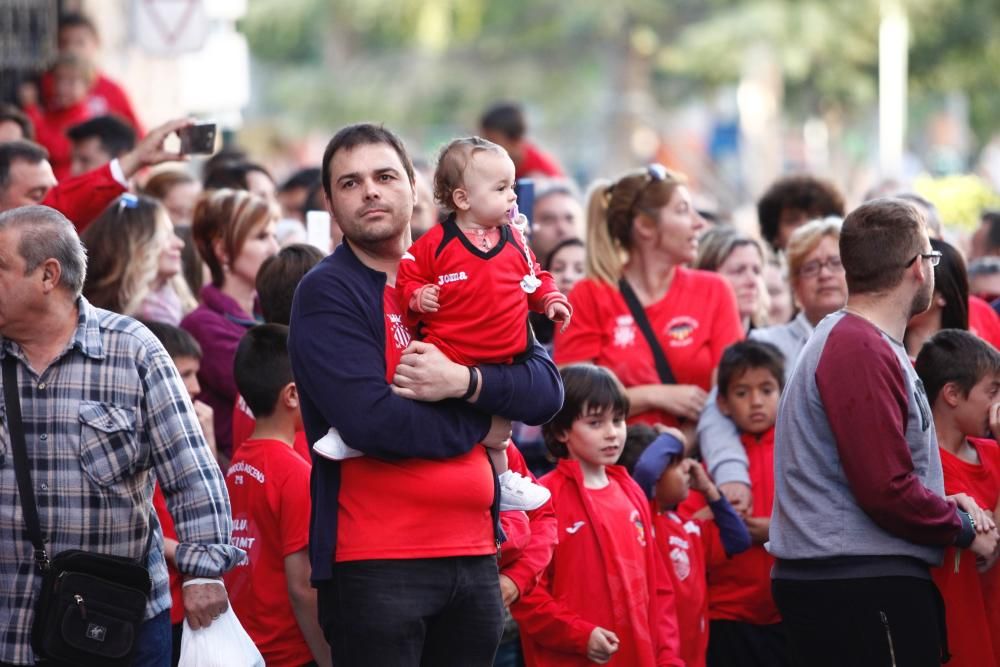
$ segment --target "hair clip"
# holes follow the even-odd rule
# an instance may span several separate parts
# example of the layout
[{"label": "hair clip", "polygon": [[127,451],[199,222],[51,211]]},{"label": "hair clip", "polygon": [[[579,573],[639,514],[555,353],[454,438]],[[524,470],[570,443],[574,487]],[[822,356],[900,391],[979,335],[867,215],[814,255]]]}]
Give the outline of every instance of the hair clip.
[{"label": "hair clip", "polygon": [[659,163],[651,163],[647,168],[647,175],[654,181],[662,181],[667,179],[668,171],[665,166]]},{"label": "hair clip", "polygon": [[123,209],[136,209],[139,205],[139,200],[137,196],[131,193],[125,193],[119,197],[117,208],[117,213],[121,213]]}]

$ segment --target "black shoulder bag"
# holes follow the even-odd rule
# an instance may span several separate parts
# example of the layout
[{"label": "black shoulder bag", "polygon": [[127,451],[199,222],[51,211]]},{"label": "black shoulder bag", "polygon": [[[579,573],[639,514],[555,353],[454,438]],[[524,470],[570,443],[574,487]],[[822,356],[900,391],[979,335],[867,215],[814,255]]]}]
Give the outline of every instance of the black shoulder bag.
[{"label": "black shoulder bag", "polygon": [[152,541],[152,525],[142,561],[78,550],[62,551],[50,561],[43,542],[30,473],[20,407],[16,357],[8,353],[3,360],[3,379],[8,428],[14,456],[15,470],[24,519],[34,550],[34,559],[42,578],[42,587],[36,604],[31,636],[32,646],[38,657],[62,663],[92,667],[125,667],[130,664],[151,588],[151,578],[145,566]]},{"label": "black shoulder bag", "polygon": [[619,290],[629,309],[637,326],[639,327],[651,350],[658,375],[662,384],[676,384],[676,379],[669,364],[662,346],[654,333],[644,310],[631,286],[625,278],[621,278],[618,284]]}]

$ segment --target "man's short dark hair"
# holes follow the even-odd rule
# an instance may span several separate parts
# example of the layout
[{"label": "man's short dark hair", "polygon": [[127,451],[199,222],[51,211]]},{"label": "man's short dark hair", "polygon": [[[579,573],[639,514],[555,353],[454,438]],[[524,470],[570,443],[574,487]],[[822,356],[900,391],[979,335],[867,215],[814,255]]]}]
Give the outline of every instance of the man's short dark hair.
[{"label": "man's short dark hair", "polygon": [[900,285],[908,262],[918,253],[925,252],[921,240],[925,225],[922,214],[914,204],[895,198],[878,198],[865,203],[852,211],[843,222],[839,244],[841,259],[846,275],[849,294],[868,294],[888,291]]},{"label": "man's short dark hair", "polygon": [[58,30],[80,27],[88,29],[96,39],[99,34],[95,23],[87,16],[78,12],[67,12],[60,15],[58,21]]},{"label": "man's short dark hair", "polygon": [[73,126],[66,133],[71,142],[78,143],[94,137],[100,141],[101,148],[113,158],[117,158],[133,149],[136,143],[136,134],[134,129],[126,122],[113,115],[98,116]]},{"label": "man's short dark hair", "polygon": [[284,247],[278,254],[266,259],[259,269],[256,279],[256,287],[262,313],[266,322],[288,325],[290,320],[290,312],[295,289],[305,274],[323,259],[324,255],[318,248],[307,244],[294,244]]},{"label": "man's short dark hair", "polygon": [[49,158],[48,153],[45,148],[33,142],[22,140],[0,143],[0,191],[6,190],[10,183],[10,171],[14,162],[23,161],[35,165]]},{"label": "man's short dark hair", "polygon": [[774,376],[779,386],[783,390],[785,380],[784,359],[780,351],[772,344],[754,340],[746,340],[731,345],[723,353],[718,369],[718,377],[717,384],[719,396],[727,397],[731,385],[749,370],[760,369],[766,370]]},{"label": "man's short dark hair", "polygon": [[915,369],[923,384],[929,403],[933,406],[942,388],[949,383],[954,382],[966,398],[975,385],[988,375],[1000,374],[1000,353],[991,345],[970,332],[956,329],[943,329],[926,341],[918,354],[915,364]]},{"label": "man's short dark hair", "polygon": [[302,189],[310,190],[321,182],[321,169],[317,167],[309,167],[300,169],[293,173],[287,180],[282,183],[278,189],[279,194],[293,190]]},{"label": "man's short dark hair", "polygon": [[21,131],[24,140],[34,141],[34,127],[29,117],[17,107],[10,104],[0,103],[0,123],[5,122],[12,122],[18,125]]},{"label": "man's short dark hair", "polygon": [[526,122],[524,112],[520,105],[513,103],[506,102],[493,105],[484,112],[480,119],[480,129],[498,132],[511,141],[519,141],[526,135]]},{"label": "man's short dark hair", "polygon": [[845,212],[844,198],[836,187],[830,182],[808,175],[795,175],[782,178],[773,183],[759,200],[757,205],[758,217],[762,236],[773,245],[778,236],[780,216],[783,209],[794,209],[804,211],[810,219],[831,216],[843,217]]},{"label": "man's short dark hair", "polygon": [[414,182],[415,178],[413,164],[402,142],[394,133],[380,125],[376,125],[369,123],[361,123],[345,127],[338,131],[328,144],[324,152],[322,167],[322,183],[327,199],[332,199],[332,187],[330,182],[332,159],[339,150],[351,150],[360,145],[387,144],[394,150],[401,161],[410,183]]},{"label": "man's short dark hair", "polygon": [[192,358],[200,360],[202,356],[202,350],[200,345],[194,337],[187,331],[178,327],[163,322],[143,320],[142,322],[156,337],[161,343],[170,357],[175,360],[179,358]]},{"label": "man's short dark hair", "polygon": [[260,164],[248,161],[224,161],[206,170],[203,185],[204,190],[232,189],[245,191],[249,190],[248,175],[253,172],[262,173],[273,182],[273,178],[268,170]]},{"label": "man's short dark hair", "polygon": [[282,389],[294,380],[292,374],[288,351],[288,327],[280,324],[263,324],[252,327],[244,334],[239,343],[234,358],[234,375],[237,389],[256,418],[267,417],[274,413]]}]

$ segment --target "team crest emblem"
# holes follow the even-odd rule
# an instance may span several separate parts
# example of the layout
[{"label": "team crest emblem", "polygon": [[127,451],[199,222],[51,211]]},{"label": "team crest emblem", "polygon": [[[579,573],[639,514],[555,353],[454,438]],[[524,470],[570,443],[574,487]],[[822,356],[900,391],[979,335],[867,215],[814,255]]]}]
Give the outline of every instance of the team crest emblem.
[{"label": "team crest emblem", "polygon": [[630,520],[636,529],[637,539],[641,546],[646,547],[646,532],[638,510],[633,510],[630,516]]},{"label": "team crest emblem", "polygon": [[670,551],[670,558],[673,564],[674,570],[679,580],[683,581],[687,579],[691,572],[691,565],[689,557],[686,550],[676,547]]},{"label": "team crest emblem", "polygon": [[620,348],[625,348],[630,347],[634,344],[636,335],[633,317],[629,315],[624,315],[616,317],[614,333],[613,331],[614,346]]},{"label": "team crest emblem", "polygon": [[683,347],[689,345],[693,342],[693,335],[699,326],[699,322],[693,318],[686,316],[679,316],[671,319],[668,323],[665,329],[670,347]]},{"label": "team crest emblem", "polygon": [[397,314],[387,314],[390,321],[394,343],[398,349],[402,350],[410,344],[411,338],[409,333],[402,322],[402,316]]}]

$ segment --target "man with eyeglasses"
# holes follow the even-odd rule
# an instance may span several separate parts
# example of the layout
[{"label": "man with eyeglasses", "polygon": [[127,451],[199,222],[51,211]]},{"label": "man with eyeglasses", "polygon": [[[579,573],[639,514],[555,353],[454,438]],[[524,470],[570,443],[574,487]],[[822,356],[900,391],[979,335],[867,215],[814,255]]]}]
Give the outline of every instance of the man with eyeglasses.
[{"label": "man with eyeglasses", "polygon": [[772,574],[774,598],[783,616],[793,665],[938,665],[947,655],[943,602],[929,575],[929,567],[940,565],[945,546],[969,548],[984,560],[996,556],[997,530],[993,520],[966,495],[944,496],[943,477],[931,412],[926,395],[901,342],[910,317],[929,308],[934,288],[934,267],[941,254],[932,250],[922,214],[910,202],[888,198],[869,201],[846,216],[840,236],[840,256],[849,290],[846,308],[822,320],[808,340],[790,377],[779,408],[775,454],[775,498],[768,549],[778,558]]}]

